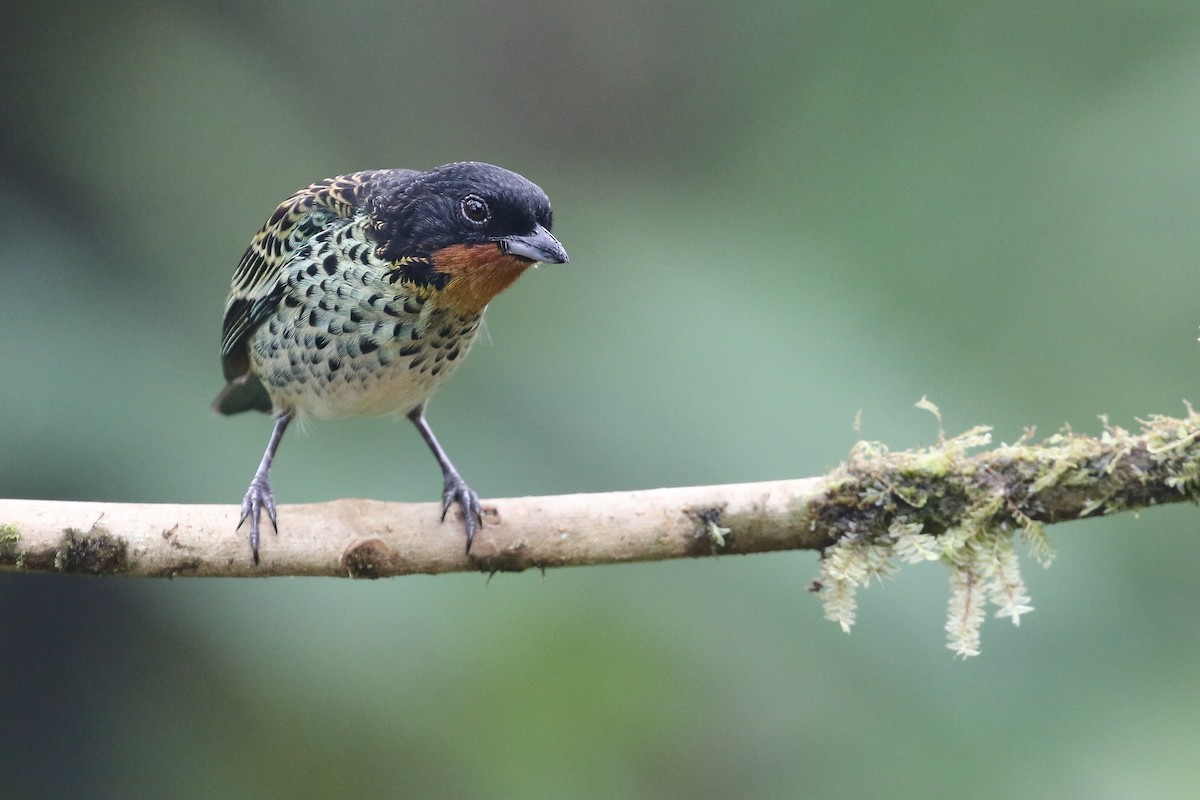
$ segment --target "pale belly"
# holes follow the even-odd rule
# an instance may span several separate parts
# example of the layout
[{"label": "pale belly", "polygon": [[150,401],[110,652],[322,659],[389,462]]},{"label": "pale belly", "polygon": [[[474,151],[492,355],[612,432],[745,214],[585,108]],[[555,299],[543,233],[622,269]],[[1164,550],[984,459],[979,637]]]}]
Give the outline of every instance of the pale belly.
[{"label": "pale belly", "polygon": [[321,418],[406,414],[424,403],[460,366],[476,336],[481,316],[468,319],[431,315],[414,326],[407,324],[399,337],[358,332],[330,336],[325,330],[307,326],[303,316],[274,320],[257,331],[250,346],[251,368],[266,388],[276,412],[289,412]]}]

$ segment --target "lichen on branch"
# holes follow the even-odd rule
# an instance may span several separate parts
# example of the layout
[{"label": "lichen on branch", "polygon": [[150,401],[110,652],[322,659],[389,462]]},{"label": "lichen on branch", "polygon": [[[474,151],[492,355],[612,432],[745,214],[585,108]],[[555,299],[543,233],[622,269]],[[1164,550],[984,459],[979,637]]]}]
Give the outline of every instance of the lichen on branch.
[{"label": "lichen on branch", "polygon": [[[1043,525],[1182,500],[1195,501],[1200,491],[1200,417],[1189,407],[1185,420],[1153,415],[1136,435],[1107,423],[1100,437],[1083,436],[1067,429],[1038,444],[1030,444],[1031,430],[1015,443],[975,454],[969,452],[991,444],[991,429],[983,425],[948,439],[941,431],[934,446],[908,451],[892,451],[878,442],[858,442],[847,461],[830,475],[826,495],[814,505],[814,526],[825,533],[831,543],[823,552],[819,579],[812,585],[824,601],[826,617],[849,632],[857,616],[856,590],[892,573],[897,562],[939,561],[949,567],[951,588],[947,622],[948,646],[963,657],[979,654],[980,629],[988,606],[1015,624],[1033,608],[1019,569],[1013,538],[1020,537],[1038,562],[1048,567],[1053,555]],[[924,399],[916,405],[930,411],[940,420],[938,408]]]}]

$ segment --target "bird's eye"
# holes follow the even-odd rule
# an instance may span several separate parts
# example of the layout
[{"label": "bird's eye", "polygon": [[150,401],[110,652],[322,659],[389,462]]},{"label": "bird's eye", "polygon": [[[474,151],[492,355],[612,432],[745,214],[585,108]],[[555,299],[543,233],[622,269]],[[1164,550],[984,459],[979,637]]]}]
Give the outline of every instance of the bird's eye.
[{"label": "bird's eye", "polygon": [[486,201],[475,195],[467,195],[461,202],[460,206],[463,216],[470,222],[476,224],[482,224],[487,222],[491,216],[491,212]]}]

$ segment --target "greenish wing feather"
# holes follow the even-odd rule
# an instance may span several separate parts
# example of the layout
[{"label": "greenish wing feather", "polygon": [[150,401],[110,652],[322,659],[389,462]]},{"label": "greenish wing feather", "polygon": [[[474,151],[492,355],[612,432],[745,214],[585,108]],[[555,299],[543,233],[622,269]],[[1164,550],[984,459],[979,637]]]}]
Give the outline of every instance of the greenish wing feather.
[{"label": "greenish wing feather", "polygon": [[366,171],[324,180],[311,185],[281,203],[253,239],[234,273],[225,311],[222,331],[221,354],[226,380],[232,381],[249,371],[248,342],[255,329],[271,315],[283,298],[285,287],[281,280],[293,255],[310,238],[334,219],[351,217],[360,206],[377,171]]}]

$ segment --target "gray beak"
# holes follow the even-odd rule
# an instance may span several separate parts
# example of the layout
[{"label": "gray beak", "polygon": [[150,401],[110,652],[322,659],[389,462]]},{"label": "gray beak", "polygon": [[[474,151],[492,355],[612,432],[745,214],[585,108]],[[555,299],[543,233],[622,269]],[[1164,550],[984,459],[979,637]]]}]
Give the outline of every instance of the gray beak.
[{"label": "gray beak", "polygon": [[498,242],[503,252],[536,262],[560,264],[569,263],[569,256],[559,241],[544,227],[539,224],[532,233],[524,235],[514,235],[501,238]]}]

